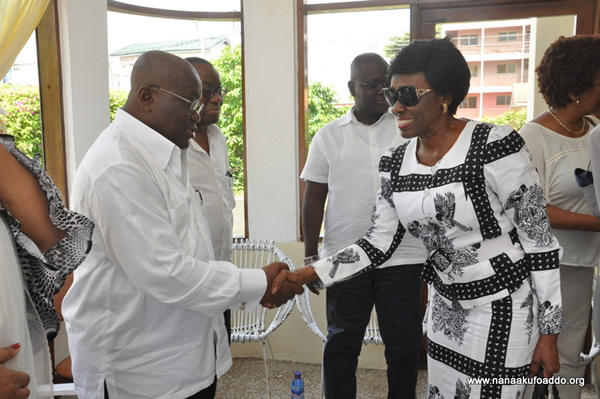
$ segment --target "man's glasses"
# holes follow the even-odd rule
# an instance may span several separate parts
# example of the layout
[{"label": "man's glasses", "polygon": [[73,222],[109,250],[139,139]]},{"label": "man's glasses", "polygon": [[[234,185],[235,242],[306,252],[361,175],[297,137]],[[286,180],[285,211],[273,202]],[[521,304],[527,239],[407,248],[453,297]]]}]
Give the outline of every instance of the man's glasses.
[{"label": "man's glasses", "polygon": [[415,106],[419,103],[420,97],[429,92],[434,90],[432,89],[417,89],[413,86],[403,86],[394,91],[390,88],[383,88],[383,94],[386,100],[392,108],[397,100],[399,103],[406,107],[411,107]]},{"label": "man's glasses", "polygon": [[189,113],[192,114],[196,113],[199,114],[202,110],[204,106],[204,103],[203,103],[198,99],[192,101],[185,98],[165,89],[155,85],[149,85],[150,87],[158,89],[167,93],[186,102],[190,104]]},{"label": "man's glasses", "polygon": [[216,93],[222,100],[227,93],[227,89],[226,89],[222,87],[210,86],[211,87],[206,87],[202,89],[202,94],[204,98],[209,99],[213,97]]},{"label": "man's glasses", "polygon": [[386,85],[386,82],[363,82],[355,80],[351,80],[351,82],[357,83],[366,87],[370,90],[374,91],[376,90],[385,89]]}]

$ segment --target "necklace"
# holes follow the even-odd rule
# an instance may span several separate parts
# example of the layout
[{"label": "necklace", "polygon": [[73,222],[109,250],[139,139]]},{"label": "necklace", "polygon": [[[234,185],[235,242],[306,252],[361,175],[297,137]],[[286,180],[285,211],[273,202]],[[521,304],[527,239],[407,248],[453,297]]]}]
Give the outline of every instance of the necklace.
[{"label": "necklace", "polygon": [[570,129],[559,119],[557,115],[555,115],[548,107],[547,111],[559,124],[561,126],[574,136],[578,136],[584,133],[584,130],[586,126],[585,120],[586,119],[582,118],[582,125],[581,129],[577,132],[574,131]]}]

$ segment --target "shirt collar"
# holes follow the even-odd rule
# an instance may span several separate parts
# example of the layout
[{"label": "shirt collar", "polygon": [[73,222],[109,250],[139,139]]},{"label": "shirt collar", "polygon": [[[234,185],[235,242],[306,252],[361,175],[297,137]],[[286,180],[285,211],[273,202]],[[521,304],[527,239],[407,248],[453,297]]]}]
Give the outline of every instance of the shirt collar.
[{"label": "shirt collar", "polygon": [[[354,113],[355,107],[356,106],[352,106],[350,110],[343,116],[340,119],[340,125],[344,125],[352,123],[356,123],[361,125],[365,125],[364,124],[357,120]],[[385,118],[390,117],[388,116],[393,114],[388,110],[383,114],[382,115],[378,121],[372,125],[370,126],[374,126],[378,124]]]},{"label": "shirt collar", "polygon": [[171,160],[176,160],[181,165],[181,160],[183,157],[183,151],[173,143],[156,131],[140,121],[119,107],[113,123],[126,133],[125,134],[138,142],[159,164],[163,169],[167,168]]}]

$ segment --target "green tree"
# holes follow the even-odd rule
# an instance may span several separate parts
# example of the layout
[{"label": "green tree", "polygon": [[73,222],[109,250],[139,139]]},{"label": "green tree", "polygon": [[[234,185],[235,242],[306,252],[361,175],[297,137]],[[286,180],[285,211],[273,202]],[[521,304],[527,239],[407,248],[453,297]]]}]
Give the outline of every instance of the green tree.
[{"label": "green tree", "polygon": [[243,192],[244,186],[243,145],[243,115],[242,100],[243,96],[242,87],[242,54],[240,45],[233,48],[229,47],[224,48],[219,58],[211,62],[219,72],[222,85],[227,91],[221,110],[221,114],[219,125],[226,138],[229,151],[231,169],[234,177],[234,192]]},{"label": "green tree", "polygon": [[308,136],[309,143],[320,128],[345,114],[350,107],[348,106],[336,106],[337,98],[337,92],[330,86],[325,86],[319,82],[314,82],[309,84],[308,93]]},{"label": "green tree", "polygon": [[111,123],[114,119],[118,108],[123,106],[127,98],[128,94],[126,91],[116,90],[109,90],[109,107],[110,117]]},{"label": "green tree", "polygon": [[393,59],[398,51],[407,46],[410,42],[410,32],[406,32],[400,36],[394,36],[388,39],[392,42],[385,46],[383,51],[385,56],[389,59]]},{"label": "green tree", "polygon": [[495,124],[502,125],[509,125],[518,132],[526,122],[527,114],[527,107],[517,107],[509,110],[503,114],[493,118],[485,116],[481,117],[482,121]]},{"label": "green tree", "polygon": [[38,153],[43,155],[40,104],[39,90],[38,86],[5,84],[0,84],[0,107],[4,108],[7,114],[0,117],[1,123],[5,123],[8,134],[15,136],[15,144],[27,155],[31,157]]}]

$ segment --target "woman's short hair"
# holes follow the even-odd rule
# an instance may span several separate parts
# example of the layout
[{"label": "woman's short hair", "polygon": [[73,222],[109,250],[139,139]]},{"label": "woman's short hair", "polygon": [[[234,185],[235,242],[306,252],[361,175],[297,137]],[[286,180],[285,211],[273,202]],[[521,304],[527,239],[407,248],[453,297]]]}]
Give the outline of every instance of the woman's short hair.
[{"label": "woman's short hair", "polygon": [[448,37],[441,39],[416,40],[400,50],[393,59],[388,69],[388,83],[393,75],[407,75],[419,73],[423,73],[426,80],[434,91],[442,95],[450,94],[454,98],[448,106],[449,114],[455,114],[458,107],[466,96],[470,86],[470,70],[464,57]]},{"label": "woman's short hair", "polygon": [[574,101],[569,94],[577,96],[592,88],[595,79],[599,77],[600,67],[600,35],[577,35],[570,37],[560,37],[546,49],[541,61],[536,69],[538,86],[539,90],[547,104],[554,107],[561,108]]}]

